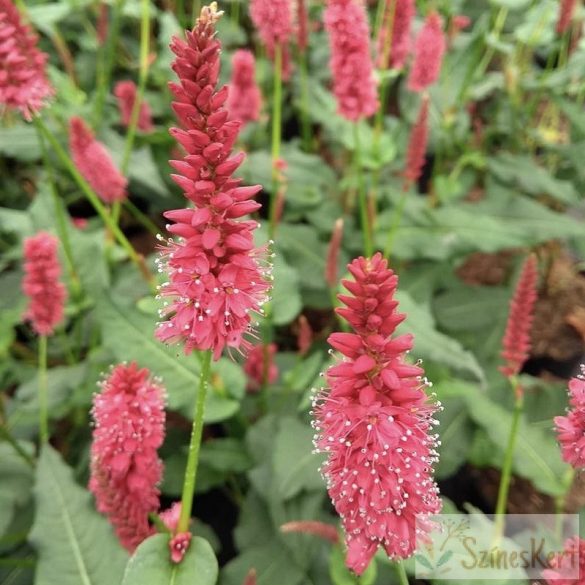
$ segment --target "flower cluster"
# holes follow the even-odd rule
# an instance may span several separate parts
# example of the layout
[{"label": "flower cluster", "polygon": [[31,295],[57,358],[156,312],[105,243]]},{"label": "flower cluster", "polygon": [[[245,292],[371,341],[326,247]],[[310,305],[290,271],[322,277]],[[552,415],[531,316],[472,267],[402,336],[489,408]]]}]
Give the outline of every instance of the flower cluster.
[{"label": "flower cluster", "polygon": [[409,90],[417,92],[421,92],[437,81],[440,74],[443,58],[446,48],[446,40],[442,28],[442,20],[437,12],[431,11],[426,18],[425,22],[416,39],[414,50],[414,60],[407,83]]},{"label": "flower cluster", "polygon": [[[585,541],[577,536],[566,540],[563,552],[551,561],[552,568],[543,571],[542,576],[548,585],[585,585]],[[574,576],[577,572],[577,577]]]},{"label": "flower cluster", "polygon": [[92,413],[95,423],[91,453],[91,473],[89,488],[95,495],[98,510],[109,518],[123,546],[131,552],[145,539],[153,533],[148,518],[148,514],[159,510],[159,491],[157,487],[162,475],[162,463],[158,457],[157,450],[163,443],[165,422],[164,401],[165,392],[158,380],[151,379],[147,369],[139,369],[136,363],[117,365],[101,384],[101,392],[94,396]]},{"label": "flower cluster", "polygon": [[510,309],[506,328],[502,344],[501,356],[507,363],[499,369],[507,377],[515,376],[519,373],[530,353],[531,343],[530,333],[534,316],[534,309],[537,298],[536,286],[538,277],[536,256],[530,255],[526,260],[522,269],[514,294],[510,303]]},{"label": "flower cluster", "polygon": [[244,371],[248,378],[248,392],[257,392],[265,382],[270,384],[274,383],[278,379],[279,371],[277,366],[274,362],[274,357],[277,352],[277,348],[276,344],[272,343],[265,346],[261,344],[253,347],[249,352],[244,367]]},{"label": "flower cluster", "polygon": [[327,378],[330,389],[320,390],[314,401],[315,447],[328,455],[322,470],[332,501],[342,521],[347,545],[347,566],[359,574],[363,572],[379,546],[383,546],[390,558],[406,558],[415,550],[417,533],[426,516],[437,513],[441,506],[438,489],[432,477],[432,467],[437,458],[438,436],[429,432],[435,422],[432,416],[441,405],[429,402],[424,389],[429,385],[420,366],[406,363],[404,356],[414,343],[411,335],[392,337],[398,324],[406,317],[396,311],[398,302],[393,299],[398,279],[378,252],[372,259],[358,258],[347,266],[354,279],[341,281],[351,295],[339,295],[339,300],[347,306],[336,310],[350,325],[354,333],[333,333],[328,342],[345,356],[341,362],[329,368]]},{"label": "flower cluster", "polygon": [[239,121],[244,125],[252,121],[257,121],[259,118],[262,101],[260,89],[255,78],[255,59],[253,53],[248,50],[238,50],[234,52],[232,59],[232,73],[229,88],[229,98],[227,103],[227,107],[231,118]]},{"label": "flower cluster", "polygon": [[585,369],[582,365],[582,375],[572,378],[569,383],[569,395],[570,409],[566,416],[557,416],[554,420],[558,439],[561,449],[563,460],[570,464],[575,468],[580,469],[585,468],[585,379],[584,375]]},{"label": "flower cluster", "polygon": [[59,281],[61,270],[57,253],[58,241],[55,237],[45,232],[39,232],[36,236],[27,238],[24,243],[24,254],[25,260],[24,267],[25,275],[22,285],[23,292],[30,300],[24,317],[31,322],[33,328],[37,334],[47,336],[52,334],[56,326],[62,321],[64,305],[67,294],[64,285]]},{"label": "flower cluster", "polygon": [[251,343],[243,337],[250,330],[252,313],[262,313],[261,306],[266,303],[271,269],[260,265],[265,250],[256,248],[252,239],[257,222],[241,220],[244,216],[259,209],[260,204],[250,199],[261,190],[260,186],[240,186],[241,180],[232,176],[244,159],[243,153],[230,157],[241,123],[228,120],[228,112],[223,106],[228,96],[228,87],[216,90],[220,65],[220,43],[215,37],[215,24],[219,16],[214,4],[204,8],[192,32],[187,32],[187,42],[174,38],[171,47],[176,56],[173,66],[181,84],[171,83],[175,99],[173,107],[183,128],[171,128],[171,133],[187,152],[185,159],[170,161],[178,173],[172,177],[195,207],[169,211],[164,214],[172,223],[168,225],[168,231],[181,239],[169,239],[159,259],[159,270],[168,272],[169,281],[160,286],[160,295],[169,299],[160,314],[168,319],[158,325],[156,335],[163,342],[182,342],[186,353],[195,350],[212,350],[217,360],[225,346],[248,349]]},{"label": "flower cluster", "polygon": [[69,127],[69,141],[72,158],[78,170],[96,193],[104,202],[109,204],[125,199],[127,195],[127,181],[116,166],[105,146],[95,138],[91,130],[80,117],[71,117]]},{"label": "flower cluster", "polygon": [[[133,81],[125,80],[117,83],[114,89],[114,94],[117,98],[122,124],[127,127],[130,123],[132,111],[136,100],[137,92],[137,86]],[[140,104],[137,126],[138,129],[144,132],[149,132],[153,130],[152,114],[148,103],[143,99]]]},{"label": "flower cluster", "polygon": [[329,37],[331,52],[330,65],[333,77],[333,90],[337,100],[338,112],[350,121],[354,121],[373,115],[379,107],[377,88],[369,43],[370,35],[366,12],[363,4],[357,0],[328,0],[324,15],[324,21]]},{"label": "flower cluster", "polygon": [[385,6],[385,10],[377,41],[378,67],[385,70],[388,66],[399,69],[403,67],[411,48],[411,40],[410,35],[412,22],[416,13],[416,9],[414,0],[388,0]]},{"label": "flower cluster", "polygon": [[428,139],[428,123],[429,101],[427,95],[423,99],[416,122],[411,131],[406,156],[406,160],[404,174],[404,190],[407,191],[412,185],[418,181],[422,173],[425,162]]},{"label": "flower cluster", "polygon": [[21,112],[25,119],[30,121],[34,115],[41,109],[54,92],[47,78],[45,69],[48,56],[37,48],[38,38],[27,25],[23,23],[20,15],[12,0],[0,0],[0,103],[11,109],[15,109]]}]

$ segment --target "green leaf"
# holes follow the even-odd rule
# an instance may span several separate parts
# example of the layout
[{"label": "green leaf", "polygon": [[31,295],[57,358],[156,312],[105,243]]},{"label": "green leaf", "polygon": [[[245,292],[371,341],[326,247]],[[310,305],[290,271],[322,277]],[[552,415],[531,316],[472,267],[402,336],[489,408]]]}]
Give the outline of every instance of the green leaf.
[{"label": "green leaf", "polygon": [[482,369],[472,353],[463,349],[460,343],[436,330],[433,317],[429,311],[418,304],[405,291],[397,291],[396,298],[400,304],[399,309],[407,314],[407,318],[398,328],[398,333],[412,333],[414,337],[414,344],[413,355],[445,365],[459,371],[467,371],[479,380],[484,380],[484,374]]},{"label": "green leaf", "polygon": [[276,437],[273,453],[273,463],[277,493],[285,500],[291,498],[303,490],[324,490],[324,483],[317,470],[321,461],[319,457],[314,454],[312,442],[314,433],[311,428],[291,417],[281,418],[279,431]]},{"label": "green leaf", "polygon": [[3,155],[25,161],[38,160],[41,156],[41,151],[36,130],[32,124],[19,123],[9,127],[0,128],[0,151]]},{"label": "green leaf", "polygon": [[210,544],[201,537],[193,537],[186,553],[181,563],[175,564],[170,561],[169,540],[168,535],[157,534],[144,541],[137,549],[129,561],[125,570],[122,585],[216,585],[218,573],[218,564]]},{"label": "green leaf", "polygon": [[36,504],[35,522],[29,540],[37,550],[38,558],[35,585],[110,585],[120,582],[127,556],[115,537],[107,521],[95,511],[89,492],[75,483],[72,471],[53,448],[47,445],[43,447],[38,463],[34,492]]},{"label": "green leaf", "polygon": [[199,461],[218,471],[223,472],[242,473],[251,467],[253,463],[242,441],[232,438],[221,438],[202,442]]},{"label": "green leaf", "polygon": [[[150,368],[153,374],[162,377],[164,386],[168,389],[169,407],[174,410],[180,410],[188,417],[192,417],[193,407],[199,385],[199,365],[195,355],[184,356],[181,347],[167,347],[154,337],[154,320],[133,307],[123,306],[114,301],[105,291],[100,295],[98,303],[98,313],[102,327],[104,344],[119,361],[134,360],[141,366]],[[210,391],[207,398],[205,416],[205,422],[215,422],[229,417],[240,407],[238,402]]]},{"label": "green leaf", "polygon": [[302,302],[299,287],[299,278],[296,271],[287,264],[283,257],[277,255],[274,262],[273,273],[274,277],[272,293],[272,309],[273,321],[275,325],[284,325],[289,323],[299,314],[302,309]]},{"label": "green leaf", "polygon": [[[525,420],[521,420],[514,457],[513,469],[519,475],[531,481],[537,489],[552,496],[564,495],[565,489],[562,479],[568,466],[562,462],[554,435],[550,431],[527,424]],[[497,404],[473,385],[469,385],[469,392],[464,395],[469,413],[476,423],[484,429],[491,440],[503,453],[507,445],[512,421],[512,412]]]}]

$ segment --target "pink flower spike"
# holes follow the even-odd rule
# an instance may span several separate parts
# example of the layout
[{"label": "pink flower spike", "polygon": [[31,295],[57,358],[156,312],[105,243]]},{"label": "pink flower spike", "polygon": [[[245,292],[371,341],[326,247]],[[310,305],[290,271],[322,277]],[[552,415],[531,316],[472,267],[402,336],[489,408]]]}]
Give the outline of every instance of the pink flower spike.
[{"label": "pink flower spike", "polygon": [[272,343],[266,347],[262,344],[254,346],[248,353],[244,367],[244,371],[248,378],[248,386],[247,388],[249,392],[255,392],[259,391],[263,384],[265,372],[265,354],[267,354],[268,360],[268,365],[266,370],[267,376],[266,383],[273,384],[278,378],[279,372],[278,368],[274,362],[274,357],[277,352],[277,348],[276,344]]},{"label": "pink flower spike", "polygon": [[331,53],[330,66],[333,77],[333,91],[337,100],[338,113],[350,121],[355,121],[373,115],[378,109],[377,83],[374,77],[374,69],[370,52],[370,33],[364,4],[358,0],[328,0],[324,15],[324,20],[329,39]]},{"label": "pink flower spike", "polygon": [[166,212],[168,230],[176,239],[168,239],[162,247],[158,270],[168,273],[168,281],[160,286],[160,294],[166,301],[155,336],[165,343],[183,343],[185,352],[212,350],[214,359],[218,360],[225,346],[243,351],[253,347],[247,336],[252,334],[252,316],[261,312],[270,288],[271,268],[266,259],[266,249],[254,247],[253,234],[258,224],[243,217],[258,210],[261,205],[251,199],[261,190],[260,186],[241,186],[241,179],[232,176],[243,161],[245,155],[232,153],[241,123],[228,119],[228,111],[223,107],[229,96],[228,87],[217,88],[220,65],[221,42],[216,37],[215,24],[220,16],[213,5],[203,8],[194,28],[186,34],[186,42],[174,37],[170,46],[176,57],[172,67],[181,82],[169,85],[176,99],[172,105],[181,127],[169,130],[186,152],[184,159],[170,161],[177,173],[171,176],[194,206]]},{"label": "pink flower spike", "polygon": [[[542,572],[542,577],[548,585],[585,585],[585,541],[577,536],[566,540],[563,551],[550,561],[551,568],[547,569]],[[577,571],[577,577],[574,576]]]},{"label": "pink flower spike", "polygon": [[[416,11],[414,0],[386,0],[383,23],[380,29],[377,41],[377,66],[381,69],[386,69],[390,67],[397,69],[402,68],[411,49],[411,27]],[[391,38],[389,50],[386,46],[388,34],[390,33],[390,26],[392,26],[391,31]],[[387,60],[383,59],[387,53]]]},{"label": "pink flower spike", "polygon": [[305,355],[309,350],[312,344],[313,340],[313,331],[309,322],[305,315],[300,315],[298,320],[297,341],[298,349],[301,356]]},{"label": "pink flower spike", "polygon": [[438,435],[432,433],[433,415],[441,404],[429,403],[425,388],[428,384],[420,365],[409,365],[405,360],[406,352],[412,348],[412,336],[394,337],[396,327],[405,317],[397,311],[397,303],[393,298],[399,280],[378,252],[371,259],[359,258],[347,265],[355,280],[342,282],[351,295],[339,295],[339,300],[347,306],[336,310],[350,325],[354,333],[332,333],[328,342],[343,354],[343,359],[329,368],[326,375],[329,388],[319,391],[313,403],[316,448],[328,456],[322,470],[329,494],[342,522],[347,550],[346,565],[358,575],[364,572],[380,545],[391,559],[406,558],[414,553],[418,528],[425,530],[425,518],[440,511],[441,503],[437,486],[432,478],[432,467],[438,456],[436,450]]},{"label": "pink flower spike", "polygon": [[262,101],[261,92],[255,77],[255,69],[256,65],[254,56],[252,52],[248,50],[238,50],[234,52],[232,59],[232,73],[229,88],[229,95],[227,103],[227,108],[230,114],[230,118],[241,122],[243,126],[250,122],[259,120]]},{"label": "pink flower spike", "polygon": [[581,375],[571,379],[568,386],[570,407],[566,416],[558,416],[554,419],[557,436],[561,449],[563,460],[570,464],[576,469],[585,469],[585,367],[581,366]]},{"label": "pink flower spike", "polygon": [[558,35],[562,35],[569,29],[575,10],[577,6],[577,0],[560,0],[559,7],[559,13],[558,20],[556,26],[556,31]]},{"label": "pink flower spike", "polygon": [[336,290],[338,281],[338,267],[339,253],[343,237],[343,218],[338,218],[335,223],[330,242],[328,246],[325,269],[325,280],[331,289]]},{"label": "pink flower spike", "polygon": [[105,146],[95,138],[92,132],[82,119],[78,117],[71,117],[69,125],[69,141],[72,158],[78,170],[96,193],[105,203],[110,204],[116,201],[123,201],[127,196],[127,180],[122,175],[112,159]]},{"label": "pink flower spike", "polygon": [[414,60],[408,80],[408,89],[415,92],[421,92],[436,82],[440,74],[443,58],[446,48],[446,43],[445,36],[442,29],[442,20],[437,12],[431,11],[428,15],[423,26],[418,35],[415,42],[414,55]]},{"label": "pink flower spike", "polygon": [[505,332],[503,339],[501,356],[507,363],[499,369],[505,376],[510,377],[517,375],[528,358],[531,347],[531,339],[530,335],[534,316],[534,310],[537,297],[537,286],[538,274],[536,257],[532,253],[526,260],[524,264],[510,304],[509,314]]},{"label": "pink flower spike", "polygon": [[22,290],[29,299],[28,307],[24,316],[30,322],[37,335],[49,336],[53,334],[56,326],[62,321],[64,306],[67,295],[64,285],[60,282],[61,268],[57,254],[58,240],[53,236],[45,232],[40,232],[36,235],[25,239],[24,244],[24,268],[25,274],[22,284]]},{"label": "pink flower spike", "polygon": [[54,94],[54,90],[47,79],[46,72],[47,55],[39,50],[37,46],[38,38],[28,25],[24,24],[21,16],[12,0],[0,0],[0,103],[10,109],[18,110],[26,120],[30,121]]},{"label": "pink flower spike", "polygon": [[308,12],[306,2],[308,0],[296,0],[296,28],[297,46],[300,52],[305,52],[308,46],[309,24]]},{"label": "pink flower spike", "polygon": [[121,543],[129,552],[133,552],[140,543],[154,533],[148,521],[149,514],[159,511],[159,487],[162,476],[162,463],[157,454],[157,450],[163,443],[165,418],[164,403],[165,391],[158,380],[151,378],[148,369],[139,369],[135,362],[116,366],[101,384],[101,392],[94,396],[92,413],[94,421],[93,441],[91,449],[91,456],[89,489],[94,494],[98,511],[107,516],[114,528]]},{"label": "pink flower spike", "polygon": [[[121,117],[122,124],[127,127],[129,126],[132,112],[136,100],[137,92],[137,86],[133,81],[128,80],[124,81],[119,81],[114,88],[114,94],[117,98]],[[143,99],[140,105],[137,128],[144,132],[151,132],[153,129],[152,115],[148,103]]]},{"label": "pink flower spike", "polygon": [[420,178],[425,163],[428,138],[428,124],[429,102],[428,96],[424,96],[416,122],[411,131],[408,144],[406,158],[404,174],[404,191],[408,191]]}]

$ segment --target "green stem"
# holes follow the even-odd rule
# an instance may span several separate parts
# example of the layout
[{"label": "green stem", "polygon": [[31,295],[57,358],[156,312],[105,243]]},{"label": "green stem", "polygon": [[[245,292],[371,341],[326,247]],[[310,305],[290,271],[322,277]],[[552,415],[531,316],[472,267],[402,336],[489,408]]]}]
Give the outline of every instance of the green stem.
[{"label": "green stem", "polygon": [[48,420],[48,408],[47,385],[47,337],[41,334],[38,341],[38,370],[39,412],[39,432],[40,444],[47,444],[49,439]]},{"label": "green stem", "polygon": [[128,198],[124,202],[124,206],[135,218],[138,221],[153,235],[156,236],[160,231],[157,225],[145,214],[132,202]]},{"label": "green stem", "polygon": [[240,24],[240,0],[232,0],[233,11],[232,9],[231,14],[234,23],[238,25]]},{"label": "green stem", "polygon": [[27,453],[9,431],[4,424],[0,424],[0,437],[12,446],[15,451],[29,466],[34,467],[35,462],[33,458]]},{"label": "green stem", "polygon": [[122,9],[124,0],[116,0],[113,7],[112,18],[109,29],[109,33],[104,51],[104,60],[98,78],[98,84],[95,101],[94,112],[94,128],[98,130],[102,122],[103,110],[105,104],[106,96],[109,90],[110,83],[116,52],[116,47],[120,30]]},{"label": "green stem", "polygon": [[277,220],[276,215],[279,184],[279,171],[277,167],[277,162],[280,156],[281,134],[282,96],[282,45],[276,44],[274,51],[274,69],[273,92],[272,129],[271,157],[272,169],[272,190],[270,200],[269,223],[269,238],[273,239],[275,233]]},{"label": "green stem", "polygon": [[[192,22],[194,23],[199,16],[200,16],[201,10],[201,0],[193,0],[192,11]],[[187,28],[191,31],[192,25],[189,25],[185,28]]]},{"label": "green stem", "polygon": [[395,236],[400,226],[408,194],[406,191],[402,191],[399,201],[394,211],[390,228],[388,232],[386,244],[384,251],[384,257],[389,261],[392,252],[392,248]]},{"label": "green stem", "polygon": [[159,515],[154,512],[148,513],[148,518],[156,529],[158,533],[168,534],[171,532]]},{"label": "green stem", "polygon": [[523,396],[521,391],[518,391],[517,383],[515,380],[511,380],[514,387],[516,396],[515,401],[511,428],[510,431],[502,469],[502,473],[500,481],[495,513],[495,534],[494,541],[497,544],[503,535],[505,519],[504,516],[506,509],[512,472],[513,459],[522,411],[523,411]]},{"label": "green stem", "polygon": [[409,583],[407,575],[402,561],[398,561],[394,562],[394,567],[396,571],[399,581],[400,585],[409,585]]},{"label": "green stem", "polygon": [[72,291],[74,299],[78,300],[81,296],[81,283],[75,265],[74,259],[70,242],[68,229],[64,211],[57,189],[55,180],[54,171],[46,147],[41,128],[39,127],[38,118],[33,118],[37,132],[42,154],[43,162],[47,172],[49,187],[53,201],[55,212],[57,230],[64,252],[66,266],[71,280]]},{"label": "green stem", "polygon": [[311,122],[310,124],[309,110],[308,73],[307,54],[305,50],[299,52],[298,59],[300,78],[301,102],[301,126],[303,150],[306,152],[312,152]]},{"label": "green stem", "polygon": [[188,531],[196,482],[197,467],[202,436],[205,401],[208,388],[212,354],[210,350],[203,353],[201,366],[198,391],[196,401],[186,470],[184,480],[181,503],[181,511],[177,531],[179,533]]},{"label": "green stem", "polygon": [[43,135],[50,143],[59,158],[81,190],[119,243],[127,253],[132,262],[134,262],[147,282],[152,285],[153,280],[143,260],[130,243],[118,226],[112,219],[106,208],[102,203],[99,198],[81,175],[70,158],[54,135],[44,123],[41,118],[37,117],[36,122]]},{"label": "green stem", "polygon": [[354,167],[358,182],[358,193],[360,213],[361,224],[364,240],[364,252],[367,258],[373,254],[372,232],[369,218],[367,196],[364,183],[364,179],[361,164],[361,147],[359,135],[359,122],[356,121],[353,126],[354,130]]}]

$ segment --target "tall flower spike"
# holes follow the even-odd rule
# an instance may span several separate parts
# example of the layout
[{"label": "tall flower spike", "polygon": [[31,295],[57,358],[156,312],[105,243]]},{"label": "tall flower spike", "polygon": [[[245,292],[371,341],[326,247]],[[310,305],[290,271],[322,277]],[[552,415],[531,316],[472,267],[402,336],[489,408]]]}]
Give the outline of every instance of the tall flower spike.
[{"label": "tall flower spike", "polygon": [[[117,98],[122,124],[127,127],[130,123],[132,111],[136,100],[137,92],[137,86],[132,80],[125,80],[117,83],[114,89],[114,94]],[[148,103],[143,99],[140,105],[137,128],[144,132],[149,132],[153,130],[152,114]]]},{"label": "tall flower spike", "polygon": [[239,121],[228,121],[228,111],[222,107],[228,97],[228,87],[217,90],[221,44],[215,37],[215,23],[220,15],[213,4],[204,8],[193,30],[187,33],[187,42],[174,38],[170,47],[177,56],[172,66],[181,82],[169,84],[176,98],[172,105],[182,127],[170,131],[187,153],[184,159],[169,161],[178,173],[171,176],[194,206],[166,212],[165,216],[172,222],[166,227],[178,240],[169,239],[159,259],[159,271],[167,272],[169,280],[160,287],[160,295],[168,299],[160,315],[168,319],[158,325],[156,336],[163,342],[182,342],[186,353],[196,350],[212,350],[217,360],[225,346],[247,350],[252,344],[243,336],[251,330],[251,321],[253,313],[262,313],[262,305],[266,302],[271,276],[271,266],[261,266],[266,250],[255,248],[252,235],[258,224],[254,221],[244,221],[242,217],[259,209],[260,204],[250,199],[260,191],[260,186],[240,186],[241,180],[232,176],[244,159],[243,153],[231,156],[240,125]]},{"label": "tall flower spike", "polygon": [[421,92],[436,82],[440,74],[444,54],[446,47],[446,40],[442,28],[442,20],[437,12],[431,11],[428,15],[415,41],[414,56],[414,60],[408,81],[408,89],[417,92]]},{"label": "tall flower spike", "polygon": [[48,56],[37,48],[38,37],[33,33],[30,27],[23,23],[22,18],[12,0],[0,0],[0,103],[8,108],[20,111],[24,118],[29,121],[45,104],[53,96],[54,91],[47,78],[45,70]]},{"label": "tall flower spike", "polygon": [[370,53],[370,34],[365,7],[359,0],[328,0],[324,15],[325,26],[328,33],[331,54],[330,65],[333,77],[333,91],[337,100],[338,113],[350,121],[354,121],[373,115],[379,107],[377,88],[372,60]]},{"label": "tall flower spike", "polygon": [[560,0],[559,7],[559,14],[556,26],[556,30],[557,34],[562,35],[569,29],[573,15],[577,6],[577,0]]},{"label": "tall flower spike", "polygon": [[282,48],[283,68],[283,75],[284,79],[288,78],[290,67],[290,58],[288,48],[289,41],[293,31],[293,24],[291,0],[250,0],[250,17],[255,27],[262,42],[265,46],[269,56],[274,59],[275,49],[278,44]]},{"label": "tall flower spike", "polygon": [[262,102],[261,93],[260,89],[256,81],[255,72],[256,65],[254,56],[252,52],[248,50],[236,50],[232,57],[232,71],[229,89],[229,96],[227,104],[227,108],[232,119],[238,120],[244,125],[248,123],[259,119]]},{"label": "tall flower spike", "polygon": [[78,170],[101,199],[108,204],[125,199],[127,195],[127,181],[116,166],[105,146],[95,138],[92,132],[82,119],[78,117],[71,117],[69,127],[69,141],[72,158]]},{"label": "tall flower spike", "polygon": [[[385,69],[389,67],[398,69],[402,68],[411,49],[411,27],[416,11],[414,0],[386,0],[383,23],[380,29],[377,41],[378,68]],[[391,33],[390,48],[387,47],[388,37]]]},{"label": "tall flower spike", "polygon": [[406,558],[414,553],[418,529],[425,531],[425,517],[438,512],[441,506],[438,489],[432,477],[432,467],[437,458],[438,435],[430,434],[434,413],[441,405],[429,402],[424,387],[431,385],[423,378],[424,372],[420,366],[406,363],[405,354],[413,345],[412,335],[394,336],[396,327],[406,316],[397,312],[398,302],[393,298],[399,280],[378,252],[372,259],[359,258],[349,264],[348,269],[355,279],[341,281],[351,295],[338,295],[339,300],[347,306],[336,310],[349,324],[354,333],[332,333],[328,342],[345,357],[326,372],[330,388],[319,391],[313,404],[316,449],[328,455],[322,470],[331,499],[342,521],[347,549],[346,565],[358,574],[363,573],[380,545],[392,559]]},{"label": "tall flower spike", "polygon": [[22,285],[23,292],[30,299],[25,315],[25,319],[29,320],[37,335],[51,336],[56,326],[62,321],[64,304],[67,296],[65,287],[60,281],[61,269],[57,253],[58,241],[55,237],[45,232],[41,232],[24,240],[24,268],[25,274]]},{"label": "tall flower spike", "polygon": [[561,449],[563,460],[577,469],[585,469],[585,367],[581,366],[581,375],[573,378],[569,381],[569,398],[570,408],[566,416],[557,416],[554,420],[558,439]]},{"label": "tall flower spike", "polygon": [[530,255],[526,260],[524,264],[510,304],[510,308],[505,333],[503,339],[501,356],[507,363],[499,369],[507,377],[515,376],[519,373],[529,355],[531,347],[531,339],[530,335],[534,314],[534,309],[537,298],[537,281],[538,277],[536,256]]},{"label": "tall flower spike", "polygon": [[408,191],[412,185],[418,181],[421,175],[425,163],[428,138],[428,123],[429,101],[428,96],[425,95],[423,99],[415,125],[412,128],[407,149],[404,173],[404,191]]},{"label": "tall flower spike", "polygon": [[92,413],[95,423],[91,453],[91,472],[89,488],[95,496],[98,511],[106,515],[112,524],[121,543],[128,551],[133,552],[140,543],[155,532],[148,522],[148,514],[159,510],[159,493],[158,486],[162,476],[162,463],[157,454],[157,450],[163,443],[165,422],[164,401],[165,391],[158,380],[151,379],[148,369],[139,369],[136,363],[117,365],[101,384],[101,392],[94,396]]}]

